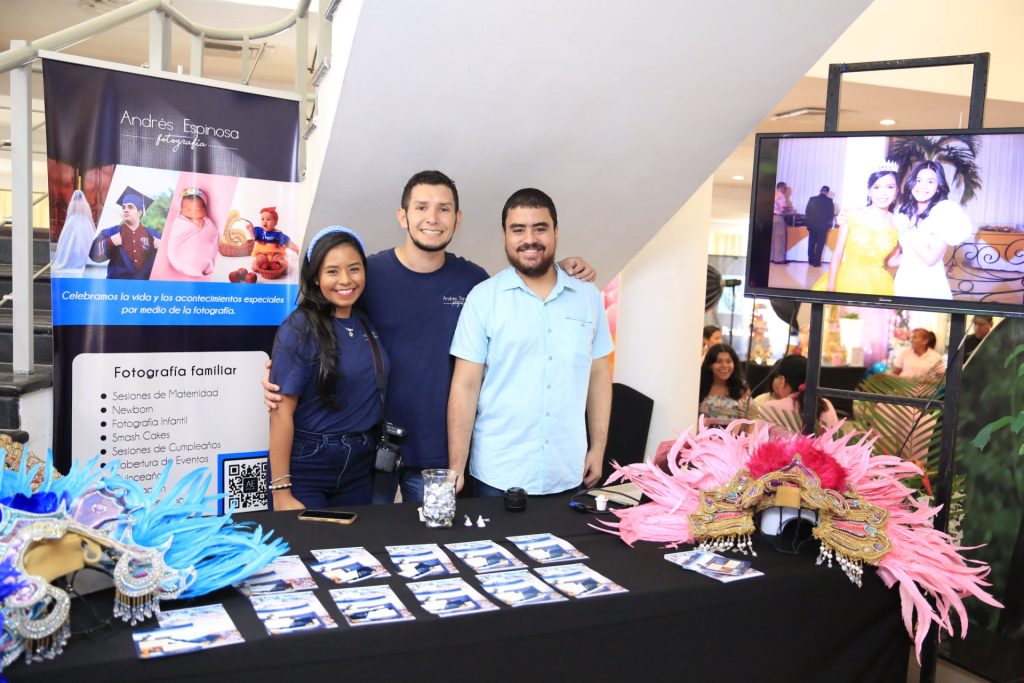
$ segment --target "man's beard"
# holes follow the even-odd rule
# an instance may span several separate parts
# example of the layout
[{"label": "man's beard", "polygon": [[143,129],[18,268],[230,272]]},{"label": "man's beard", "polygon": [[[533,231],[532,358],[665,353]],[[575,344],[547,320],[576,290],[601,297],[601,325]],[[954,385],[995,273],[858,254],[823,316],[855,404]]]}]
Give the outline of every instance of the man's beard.
[{"label": "man's beard", "polygon": [[[555,256],[553,252],[550,254],[545,250],[541,259],[536,265],[527,267],[521,264],[517,258],[519,249],[511,253],[506,250],[506,255],[509,262],[519,273],[528,277],[538,277],[546,274],[551,268],[554,262]],[[535,247],[539,245],[524,245],[527,247]]]},{"label": "man's beard", "polygon": [[416,247],[422,251],[431,253],[444,251],[450,243],[454,233],[449,239],[438,245],[430,245],[420,242],[413,234],[410,229],[409,234],[411,240]]}]

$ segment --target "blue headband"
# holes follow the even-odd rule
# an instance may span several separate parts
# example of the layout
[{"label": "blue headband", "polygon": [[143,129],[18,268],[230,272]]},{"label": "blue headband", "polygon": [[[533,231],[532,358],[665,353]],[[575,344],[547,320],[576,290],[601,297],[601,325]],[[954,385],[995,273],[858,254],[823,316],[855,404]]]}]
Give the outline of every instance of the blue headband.
[{"label": "blue headband", "polygon": [[345,227],[336,225],[326,227],[322,229],[315,235],[311,241],[307,251],[307,260],[311,262],[313,251],[318,241],[323,237],[329,234],[336,233],[344,233],[353,237],[358,243],[365,255],[365,247],[361,239],[355,231]]}]

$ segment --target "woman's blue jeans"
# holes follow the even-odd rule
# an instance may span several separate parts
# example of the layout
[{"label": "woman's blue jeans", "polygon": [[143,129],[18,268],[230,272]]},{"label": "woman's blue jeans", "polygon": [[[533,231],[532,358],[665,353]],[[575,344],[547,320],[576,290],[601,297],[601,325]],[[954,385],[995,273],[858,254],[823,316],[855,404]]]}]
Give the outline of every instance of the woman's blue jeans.
[{"label": "woman's blue jeans", "polygon": [[373,462],[375,451],[375,443],[370,433],[336,434],[319,434],[295,429],[293,439],[290,469],[293,496],[309,509],[340,506],[370,504],[373,492]]}]

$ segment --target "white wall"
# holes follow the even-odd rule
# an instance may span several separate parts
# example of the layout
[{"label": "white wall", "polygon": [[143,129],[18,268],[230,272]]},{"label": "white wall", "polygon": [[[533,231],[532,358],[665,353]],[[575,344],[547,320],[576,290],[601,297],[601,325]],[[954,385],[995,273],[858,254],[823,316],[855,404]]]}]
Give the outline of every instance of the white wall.
[{"label": "white wall", "polygon": [[614,380],[636,389],[655,401],[646,454],[647,459],[652,457],[659,442],[674,437],[677,430],[687,429],[695,422],[698,403],[699,367],[704,309],[707,258],[706,249],[711,212],[712,182],[710,177],[630,262],[622,272],[620,281]]},{"label": "white wall", "polygon": [[740,2],[661,2],[502,0],[489,2],[393,0],[364,3],[336,111],[323,104],[320,117],[335,117],[311,211],[310,227],[339,222],[359,230],[370,252],[395,246],[404,236],[392,218],[400,190],[407,177],[421,168],[440,168],[458,183],[464,219],[452,251],[494,272],[505,266],[502,251],[494,249],[501,205],[517,187],[541,187],[553,197],[568,231],[560,237],[559,252],[583,255],[597,268],[600,286],[606,284],[755,127],[829,45],[869,4],[869,0]]},{"label": "white wall", "polygon": [[[327,192],[332,191],[331,179],[327,179],[321,189],[321,176],[335,120],[333,113],[337,109],[362,8],[362,0],[347,0],[339,6],[332,23],[330,69],[317,88],[317,111],[314,117],[317,127],[306,141],[306,154],[304,176],[300,185],[300,210],[299,225],[305,229],[305,237],[301,241],[304,247],[315,233],[328,224],[341,222],[337,219],[309,226],[309,219],[317,189]],[[302,112],[308,111],[308,102],[302,105]]]}]

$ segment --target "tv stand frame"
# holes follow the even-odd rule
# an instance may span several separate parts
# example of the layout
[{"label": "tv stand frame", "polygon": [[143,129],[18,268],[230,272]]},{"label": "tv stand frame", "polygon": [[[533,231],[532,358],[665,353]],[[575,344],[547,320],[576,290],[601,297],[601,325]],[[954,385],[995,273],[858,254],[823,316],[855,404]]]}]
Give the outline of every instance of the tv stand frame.
[{"label": "tv stand frame", "polygon": [[[955,445],[959,395],[963,363],[961,357],[952,357],[946,369],[945,393],[941,400],[894,396],[821,387],[820,378],[824,316],[822,303],[812,303],[808,347],[808,360],[803,419],[804,433],[813,433],[815,426],[815,408],[819,397],[842,398],[912,406],[921,408],[942,407],[942,430],[937,480],[935,488],[935,503],[942,506],[934,521],[935,529],[947,531],[955,465],[953,455]],[[982,129],[990,58],[989,52],[968,55],[846,64],[830,64],[826,99],[825,132],[838,132],[842,74],[875,71],[960,65],[973,65],[968,128]],[[936,675],[938,630],[933,626],[923,646],[920,679],[921,683],[934,683]],[[951,316],[948,348],[960,350],[965,330],[965,314],[954,312]]]}]

